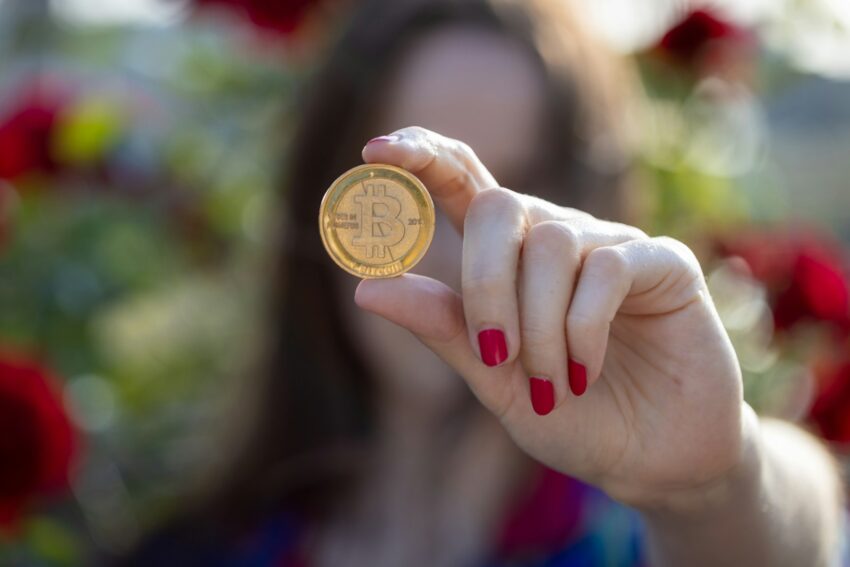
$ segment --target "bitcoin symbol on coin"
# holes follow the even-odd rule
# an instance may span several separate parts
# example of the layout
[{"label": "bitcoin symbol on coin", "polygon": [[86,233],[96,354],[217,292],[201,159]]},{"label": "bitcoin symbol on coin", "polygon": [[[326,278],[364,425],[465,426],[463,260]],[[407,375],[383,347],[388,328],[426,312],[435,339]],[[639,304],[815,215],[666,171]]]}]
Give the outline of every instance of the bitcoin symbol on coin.
[{"label": "bitcoin symbol on coin", "polygon": [[363,182],[364,194],[356,195],[353,200],[361,206],[361,233],[353,238],[352,243],[356,246],[364,246],[366,258],[393,256],[389,252],[389,248],[401,242],[405,235],[404,225],[398,218],[402,210],[402,206],[398,199],[386,194],[386,185],[372,182]]},{"label": "bitcoin symbol on coin", "polygon": [[344,173],[329,187],[320,205],[319,226],[322,241],[331,258],[345,271],[362,278],[381,278],[397,276],[409,270],[420,260],[429,247],[433,236],[435,221],[434,205],[424,185],[414,176],[402,169],[391,165],[369,164],[356,167]]}]

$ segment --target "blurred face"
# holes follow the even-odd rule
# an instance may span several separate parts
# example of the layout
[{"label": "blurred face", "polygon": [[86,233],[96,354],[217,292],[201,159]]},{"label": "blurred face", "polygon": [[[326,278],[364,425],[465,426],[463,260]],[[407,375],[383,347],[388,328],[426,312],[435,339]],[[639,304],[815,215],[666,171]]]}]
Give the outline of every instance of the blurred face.
[{"label": "blurred face", "polygon": [[[543,79],[531,56],[512,41],[493,32],[465,26],[443,28],[424,37],[407,52],[380,97],[384,102],[372,135],[377,136],[407,126],[421,126],[468,143],[503,186],[515,189],[525,176],[537,146],[542,118]],[[383,391],[393,397],[411,398],[418,405],[450,402],[465,393],[465,386],[441,360],[409,333],[376,316],[359,310],[353,303],[353,293],[358,281],[339,270],[343,298],[356,340],[374,365]],[[423,260],[411,271],[443,281],[459,292],[461,288],[461,238],[439,209],[433,242]]]}]

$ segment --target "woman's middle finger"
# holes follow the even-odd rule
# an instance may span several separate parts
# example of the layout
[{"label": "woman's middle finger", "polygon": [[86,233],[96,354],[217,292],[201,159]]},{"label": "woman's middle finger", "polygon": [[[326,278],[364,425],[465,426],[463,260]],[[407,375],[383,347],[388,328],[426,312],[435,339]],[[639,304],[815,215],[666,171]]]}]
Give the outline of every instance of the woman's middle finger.
[{"label": "woman's middle finger", "polygon": [[521,340],[520,360],[528,376],[529,391],[533,409],[540,415],[545,415],[565,400],[567,393],[567,363],[568,357],[565,330],[565,319],[571,300],[581,260],[582,241],[579,231],[565,221],[546,221],[530,227],[523,244],[519,293]]},{"label": "woman's middle finger", "polygon": [[539,415],[546,415],[566,400],[570,389],[576,397],[584,393],[587,378],[585,368],[570,361],[567,317],[584,259],[595,249],[647,237],[642,231],[627,225],[597,219],[587,216],[570,216],[556,220],[542,220],[527,229],[521,248],[518,281],[520,336],[520,359],[527,374],[531,406]]}]

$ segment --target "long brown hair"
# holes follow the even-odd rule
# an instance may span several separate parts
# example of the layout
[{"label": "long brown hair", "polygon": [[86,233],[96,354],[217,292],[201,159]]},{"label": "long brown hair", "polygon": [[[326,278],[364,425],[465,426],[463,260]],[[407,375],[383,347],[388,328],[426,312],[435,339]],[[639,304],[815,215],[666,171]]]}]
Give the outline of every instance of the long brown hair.
[{"label": "long brown hair", "polygon": [[268,346],[254,404],[242,410],[241,418],[251,420],[212,502],[213,509],[227,518],[253,518],[283,507],[312,515],[324,513],[357,474],[358,455],[368,454],[374,430],[373,385],[369,363],[353,345],[334,290],[333,264],[323,250],[317,228],[317,213],[324,190],[339,173],[361,162],[359,151],[368,138],[379,133],[368,130],[376,118],[375,87],[382,84],[409,43],[441,25],[461,23],[483,27],[514,38],[530,52],[547,79],[547,119],[536,169],[545,184],[565,188],[562,202],[609,218],[622,217],[622,179],[627,162],[622,133],[623,103],[618,68],[599,46],[589,42],[561,0],[368,0],[358,7],[323,68],[303,94],[299,123],[287,160],[282,190],[285,223],[278,244]]}]

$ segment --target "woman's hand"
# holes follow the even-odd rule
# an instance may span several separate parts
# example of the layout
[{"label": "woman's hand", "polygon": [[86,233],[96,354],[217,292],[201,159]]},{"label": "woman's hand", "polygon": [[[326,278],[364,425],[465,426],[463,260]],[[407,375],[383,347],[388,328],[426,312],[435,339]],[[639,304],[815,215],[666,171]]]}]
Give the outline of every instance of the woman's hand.
[{"label": "woman's hand", "polygon": [[740,371],[735,353],[716,313],[696,257],[685,245],[667,237],[651,238],[635,227],[597,219],[580,211],[501,188],[467,145],[414,126],[368,143],[363,152],[364,161],[399,165],[418,176],[463,237],[462,295],[436,280],[412,274],[384,280],[363,280],[354,296],[358,305],[408,329],[463,376],[479,400],[496,415],[521,448],[546,465],[598,485],[614,497],[635,506],[662,507],[715,485],[741,461],[752,413],[743,402]]}]

